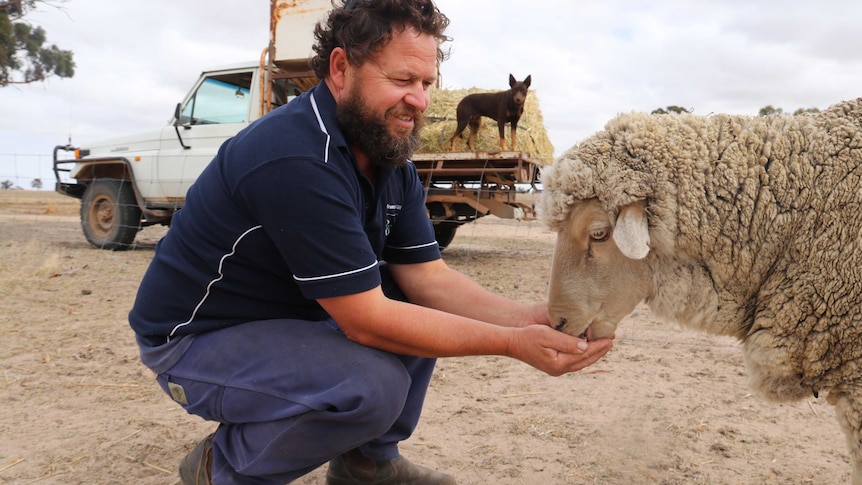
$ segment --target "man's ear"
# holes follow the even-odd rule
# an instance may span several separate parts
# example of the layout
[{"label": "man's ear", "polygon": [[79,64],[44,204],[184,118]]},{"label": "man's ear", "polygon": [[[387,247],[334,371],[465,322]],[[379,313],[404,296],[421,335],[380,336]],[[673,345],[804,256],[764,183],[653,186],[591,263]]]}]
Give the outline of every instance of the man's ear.
[{"label": "man's ear", "polygon": [[343,48],[337,47],[330,53],[329,66],[329,76],[333,85],[330,87],[337,100],[338,98],[338,94],[345,88],[347,72],[350,67],[346,52]]},{"label": "man's ear", "polygon": [[646,211],[646,205],[644,201],[638,201],[621,208],[613,232],[613,240],[624,256],[633,259],[642,259],[646,257],[650,250],[649,245],[650,240],[648,228],[648,221]]}]

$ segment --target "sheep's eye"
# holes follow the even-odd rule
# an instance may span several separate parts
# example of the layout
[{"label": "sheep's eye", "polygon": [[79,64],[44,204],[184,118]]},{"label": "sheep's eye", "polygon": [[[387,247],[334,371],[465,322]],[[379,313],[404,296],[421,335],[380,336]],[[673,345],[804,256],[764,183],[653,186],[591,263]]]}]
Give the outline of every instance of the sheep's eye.
[{"label": "sheep's eye", "polygon": [[599,242],[603,242],[607,240],[609,236],[609,232],[607,228],[602,227],[600,228],[594,228],[590,230],[590,238],[594,241]]}]

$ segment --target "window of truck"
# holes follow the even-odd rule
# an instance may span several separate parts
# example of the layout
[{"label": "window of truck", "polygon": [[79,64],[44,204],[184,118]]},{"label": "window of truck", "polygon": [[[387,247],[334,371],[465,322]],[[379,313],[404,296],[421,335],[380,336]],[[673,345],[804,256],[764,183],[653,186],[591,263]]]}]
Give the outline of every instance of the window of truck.
[{"label": "window of truck", "polygon": [[207,124],[243,123],[248,121],[249,110],[251,75],[243,76],[235,74],[209,77],[202,82],[191,99],[186,103],[181,112],[181,124],[190,124],[194,125]]}]

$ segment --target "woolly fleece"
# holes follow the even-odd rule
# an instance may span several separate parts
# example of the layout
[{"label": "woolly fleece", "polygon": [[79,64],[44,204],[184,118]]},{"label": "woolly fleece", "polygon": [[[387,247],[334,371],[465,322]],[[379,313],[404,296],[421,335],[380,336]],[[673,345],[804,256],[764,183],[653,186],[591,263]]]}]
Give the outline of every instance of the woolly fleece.
[{"label": "woolly fleece", "polygon": [[612,221],[623,206],[642,199],[647,202],[651,251],[644,261],[649,267],[653,290],[647,302],[656,314],[711,333],[737,336],[743,342],[751,387],[766,397],[780,401],[797,399],[831,388],[830,402],[839,403],[838,415],[849,439],[856,466],[853,483],[862,483],[862,300],[862,102],[862,98],[840,103],[814,115],[751,117],[718,114],[713,116],[622,114],[608,122],[604,129],[571,149],[541,174],[544,188],[537,207],[541,219],[554,231],[562,229],[574,201],[597,198]]}]

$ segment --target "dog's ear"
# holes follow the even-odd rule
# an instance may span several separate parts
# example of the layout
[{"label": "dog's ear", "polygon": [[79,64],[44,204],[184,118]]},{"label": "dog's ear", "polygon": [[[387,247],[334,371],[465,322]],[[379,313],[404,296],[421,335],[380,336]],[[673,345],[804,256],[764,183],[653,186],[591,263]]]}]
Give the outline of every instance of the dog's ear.
[{"label": "dog's ear", "polygon": [[509,83],[510,87],[514,87],[514,84],[517,82],[513,75],[510,72],[509,77]]},{"label": "dog's ear", "polygon": [[530,87],[531,81],[531,75],[528,75],[526,79],[524,81],[525,86],[528,88]]}]

